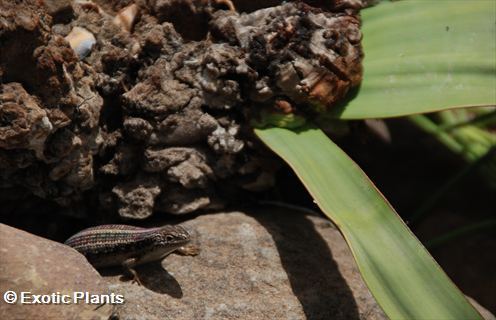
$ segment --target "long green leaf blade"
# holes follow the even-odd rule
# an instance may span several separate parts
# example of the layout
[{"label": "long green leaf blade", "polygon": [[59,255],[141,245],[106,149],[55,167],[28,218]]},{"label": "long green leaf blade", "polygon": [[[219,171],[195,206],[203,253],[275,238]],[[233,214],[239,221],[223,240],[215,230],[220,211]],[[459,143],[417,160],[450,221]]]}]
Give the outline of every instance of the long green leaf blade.
[{"label": "long green leaf blade", "polygon": [[255,129],[257,136],[270,148],[280,156],[291,166],[324,213],[338,226],[352,251],[363,278],[378,302],[391,319],[481,319],[480,315],[473,308],[402,221],[390,205],[356,164],[319,129],[307,127],[296,131],[280,128]]},{"label": "long green leaf blade", "polygon": [[416,1],[383,2],[378,6],[362,10],[364,59],[364,75],[362,84],[356,96],[345,104],[331,111],[334,116],[344,119],[356,119],[394,117],[442,110],[457,107],[496,104],[496,1],[481,0],[463,1],[449,1],[428,0]]}]

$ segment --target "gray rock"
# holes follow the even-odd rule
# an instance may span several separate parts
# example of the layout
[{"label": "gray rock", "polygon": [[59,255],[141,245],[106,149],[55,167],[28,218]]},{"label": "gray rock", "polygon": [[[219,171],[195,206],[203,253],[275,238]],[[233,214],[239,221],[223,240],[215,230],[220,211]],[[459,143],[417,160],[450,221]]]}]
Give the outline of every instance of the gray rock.
[{"label": "gray rock", "polygon": [[185,223],[191,230],[195,230],[202,252],[196,257],[171,255],[162,262],[162,267],[151,265],[140,267],[138,271],[144,286],[121,282],[118,275],[110,276],[111,290],[125,296],[127,302],[116,309],[121,319],[317,319],[385,319],[384,315],[369,292],[362,280],[347,245],[333,225],[325,219],[303,215],[299,213],[267,210],[259,213],[247,214],[237,212],[203,215]]},{"label": "gray rock", "polygon": [[[201,245],[201,253],[196,257],[173,255],[168,257],[159,265],[148,265],[137,269],[145,286],[121,282],[118,275],[109,277],[112,291],[124,295],[126,303],[115,308],[121,320],[142,319],[152,320],[173,319],[258,319],[365,319],[369,320],[388,319],[375,301],[362,279],[349,249],[338,230],[328,220],[295,212],[271,209],[252,213],[231,212],[200,216],[184,224],[196,234],[196,241]],[[495,319],[490,313],[472,300],[470,300],[486,319]]]},{"label": "gray rock", "polygon": [[[348,247],[339,232],[327,219],[272,208],[248,214],[238,212],[203,215],[184,223],[192,232],[196,243],[202,247],[198,256],[171,255],[160,263],[145,265],[137,268],[143,286],[122,279],[119,268],[100,271],[106,276],[107,284],[81,255],[66,246],[0,224],[0,292],[11,290],[40,293],[83,291],[122,294],[125,300],[124,304],[112,306],[106,305],[97,308],[93,305],[51,305],[23,306],[0,303],[0,319],[107,319],[111,313],[120,320],[143,319],[149,320],[178,319],[362,319],[373,320],[386,318],[363,282]],[[485,319],[494,319],[491,313],[469,298]]]},{"label": "gray rock", "polygon": [[[104,279],[87,263],[85,258],[70,247],[51,241],[5,225],[0,223],[0,291],[2,295],[9,290],[15,291],[20,298],[20,292],[30,292],[36,295],[58,293],[71,295],[75,292],[88,292],[92,294],[110,294]],[[23,305],[18,303],[10,304],[0,301],[0,319],[108,319],[112,312],[112,305],[104,305],[100,306],[93,304],[49,304]]]},{"label": "gray rock", "polygon": [[152,215],[153,211],[153,207],[155,199],[161,190],[157,183],[151,180],[149,181],[134,181],[127,183],[117,185],[112,191],[117,197],[122,205],[119,211],[120,217],[127,218],[144,219]]}]

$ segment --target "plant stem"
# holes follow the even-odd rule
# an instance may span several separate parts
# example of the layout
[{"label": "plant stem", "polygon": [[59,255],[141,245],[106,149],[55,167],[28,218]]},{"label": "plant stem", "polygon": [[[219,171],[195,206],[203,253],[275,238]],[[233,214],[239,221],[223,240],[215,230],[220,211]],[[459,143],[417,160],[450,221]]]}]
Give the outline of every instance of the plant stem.
[{"label": "plant stem", "polygon": [[422,129],[428,133],[434,135],[440,142],[444,144],[450,149],[454,152],[460,153],[464,150],[463,146],[448,134],[440,130],[439,129],[438,125],[431,120],[425,115],[413,115],[408,117],[417,125]]},{"label": "plant stem", "polygon": [[444,131],[448,131],[461,127],[469,125],[473,125],[479,127],[485,127],[490,125],[494,125],[496,122],[496,110],[494,111],[493,111],[481,114],[472,119],[470,119],[456,123],[451,125],[449,124],[440,126]]}]

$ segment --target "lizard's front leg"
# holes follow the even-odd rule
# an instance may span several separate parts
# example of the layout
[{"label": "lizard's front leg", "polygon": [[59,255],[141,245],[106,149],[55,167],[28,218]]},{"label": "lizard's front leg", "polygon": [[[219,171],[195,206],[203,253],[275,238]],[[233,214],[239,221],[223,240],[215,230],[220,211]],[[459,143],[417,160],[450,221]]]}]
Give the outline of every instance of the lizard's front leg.
[{"label": "lizard's front leg", "polygon": [[176,249],[175,253],[185,256],[195,256],[199,254],[201,250],[200,251],[200,246],[196,244],[191,243],[180,247],[177,249]]},{"label": "lizard's front leg", "polygon": [[125,272],[133,278],[132,282],[134,283],[135,282],[139,284],[137,285],[142,285],[142,284],[138,276],[138,274],[134,268],[137,264],[138,260],[138,258],[134,257],[124,260],[122,266]]}]

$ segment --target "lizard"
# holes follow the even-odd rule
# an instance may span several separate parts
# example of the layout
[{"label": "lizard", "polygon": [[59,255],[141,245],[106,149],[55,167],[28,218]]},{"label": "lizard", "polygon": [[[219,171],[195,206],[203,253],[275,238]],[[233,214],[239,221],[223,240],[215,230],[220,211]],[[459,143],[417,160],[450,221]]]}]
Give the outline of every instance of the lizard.
[{"label": "lizard", "polygon": [[122,266],[124,271],[133,276],[133,281],[142,284],[134,268],[139,265],[161,260],[174,251],[187,255],[195,255],[199,253],[199,248],[192,245],[185,246],[192,240],[189,232],[183,227],[179,225],[166,225],[161,227],[149,228],[144,228],[126,225],[112,224],[97,226],[85,229],[75,234],[65,241],[65,244],[73,248],[85,256],[89,263],[98,269],[108,267]]}]

